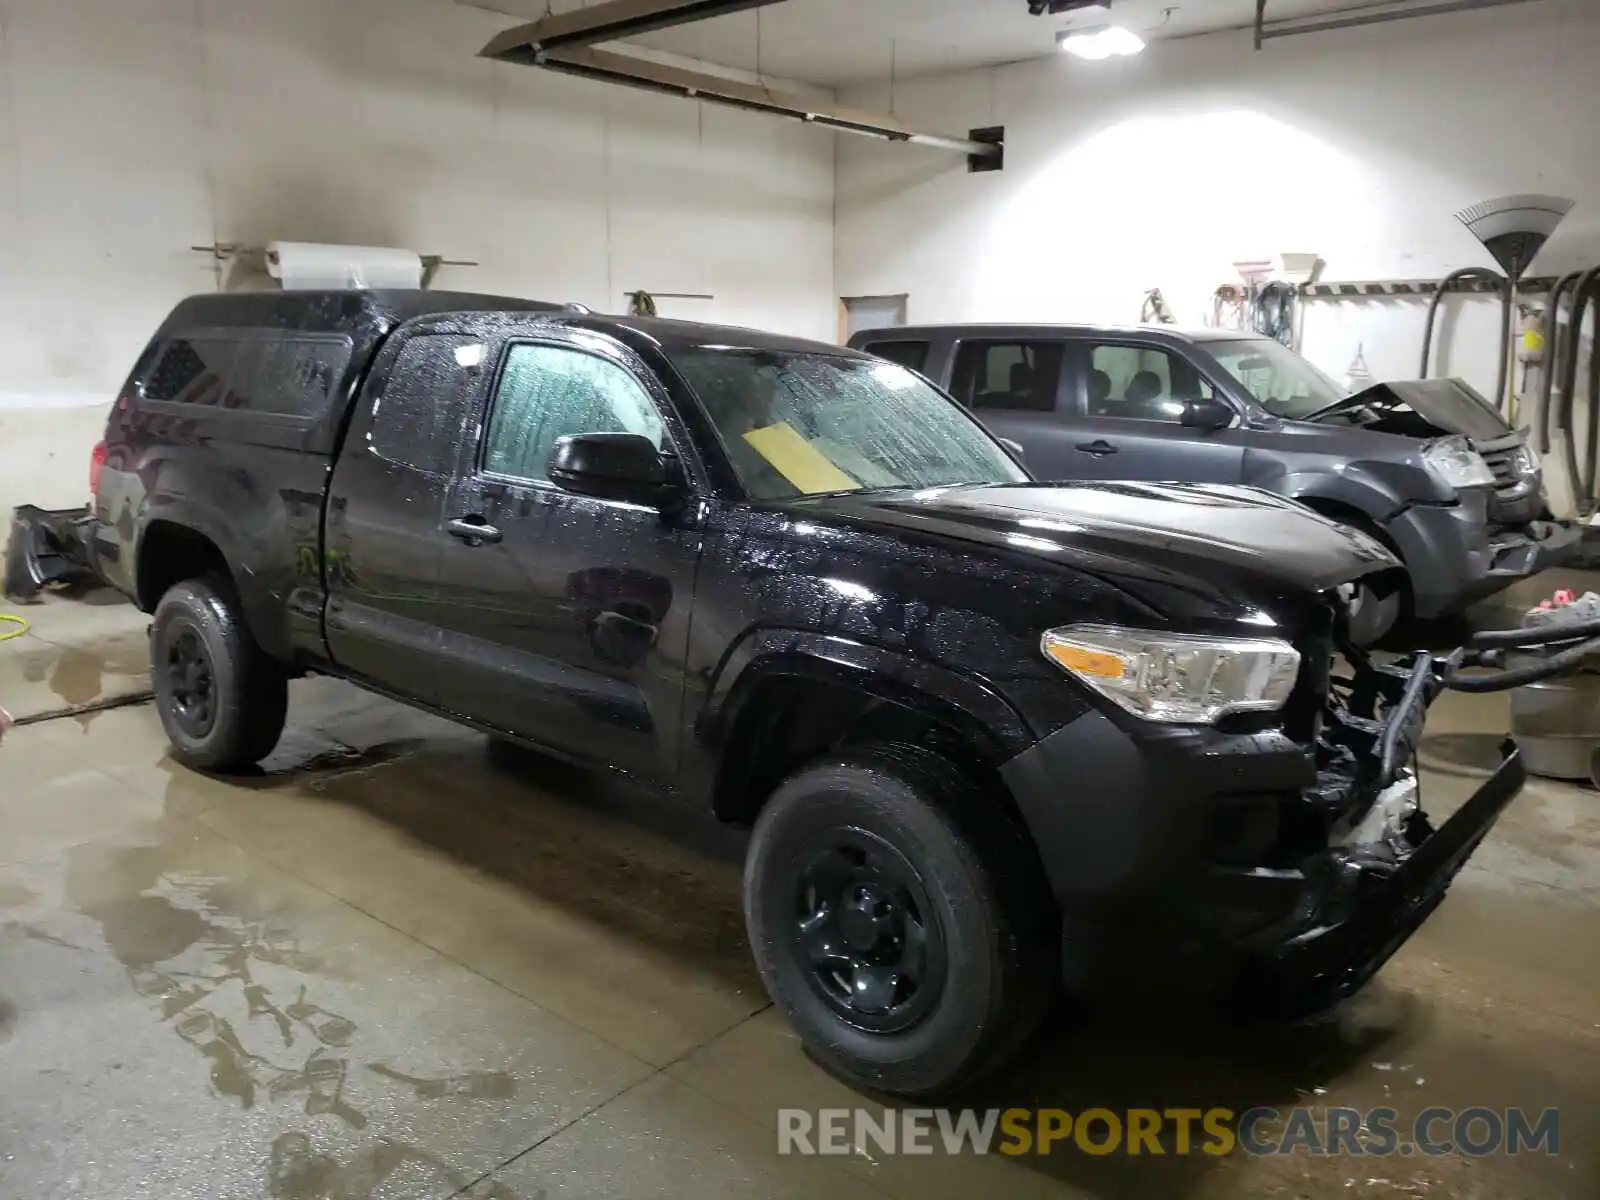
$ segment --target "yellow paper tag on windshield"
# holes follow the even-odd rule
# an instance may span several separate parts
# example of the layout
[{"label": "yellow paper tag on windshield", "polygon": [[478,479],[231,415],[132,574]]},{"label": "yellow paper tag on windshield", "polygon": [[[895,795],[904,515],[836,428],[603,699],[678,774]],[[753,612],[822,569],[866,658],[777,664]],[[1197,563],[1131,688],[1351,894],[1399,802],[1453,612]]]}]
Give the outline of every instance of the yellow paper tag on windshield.
[{"label": "yellow paper tag on windshield", "polygon": [[743,439],[800,491],[807,494],[858,489],[860,484],[830,461],[787,423],[781,422],[770,426],[745,433]]}]

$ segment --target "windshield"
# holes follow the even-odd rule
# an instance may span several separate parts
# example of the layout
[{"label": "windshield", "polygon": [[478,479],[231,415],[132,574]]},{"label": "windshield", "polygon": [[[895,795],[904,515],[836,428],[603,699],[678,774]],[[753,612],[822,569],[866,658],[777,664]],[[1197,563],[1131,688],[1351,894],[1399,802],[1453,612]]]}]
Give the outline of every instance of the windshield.
[{"label": "windshield", "polygon": [[1263,338],[1232,341],[1206,341],[1203,347],[1270,412],[1286,419],[1302,418],[1344,399],[1349,393],[1298,354],[1276,341]]},{"label": "windshield", "polygon": [[964,483],[1025,482],[1029,476],[964,411],[913,372],[893,363],[825,354],[722,347],[691,347],[668,352],[671,360],[699,398],[742,485],[753,499],[768,500],[861,489],[920,488]]}]

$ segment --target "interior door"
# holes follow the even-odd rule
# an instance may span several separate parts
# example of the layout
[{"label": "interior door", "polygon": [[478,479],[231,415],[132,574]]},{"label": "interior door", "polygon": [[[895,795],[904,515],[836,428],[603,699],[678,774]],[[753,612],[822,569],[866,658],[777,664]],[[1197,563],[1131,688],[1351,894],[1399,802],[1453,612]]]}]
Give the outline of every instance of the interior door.
[{"label": "interior door", "polygon": [[484,418],[464,444],[441,551],[443,643],[452,668],[440,677],[446,707],[579,760],[607,765],[648,781],[669,784],[676,773],[689,622],[701,536],[692,519],[643,506],[565,493],[549,481],[548,462],[556,439],[591,432],[639,432],[667,450],[676,449],[659,385],[644,367],[610,342],[578,336],[511,341],[503,350]]},{"label": "interior door", "polygon": [[846,342],[857,333],[865,330],[903,326],[907,320],[907,294],[866,296],[841,298],[841,342]]},{"label": "interior door", "polygon": [[1076,367],[1070,372],[1077,382],[1071,453],[1075,477],[1090,479],[1225,483],[1241,483],[1247,431],[1239,427],[1237,416],[1233,427],[1208,430],[1183,427],[1181,418],[1186,400],[1223,398],[1184,356],[1156,344],[1081,338],[1068,344]]}]

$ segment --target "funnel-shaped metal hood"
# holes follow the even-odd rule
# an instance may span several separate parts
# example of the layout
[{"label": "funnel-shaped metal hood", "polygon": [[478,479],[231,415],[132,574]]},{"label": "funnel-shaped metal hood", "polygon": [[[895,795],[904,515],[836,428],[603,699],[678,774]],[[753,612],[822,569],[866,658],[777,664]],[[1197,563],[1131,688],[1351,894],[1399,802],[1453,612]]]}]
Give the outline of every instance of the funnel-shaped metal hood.
[{"label": "funnel-shaped metal hood", "polygon": [[1520,194],[1484,201],[1458,212],[1456,216],[1484,245],[1509,277],[1514,281],[1520,277],[1573,205],[1574,201],[1549,195]]}]

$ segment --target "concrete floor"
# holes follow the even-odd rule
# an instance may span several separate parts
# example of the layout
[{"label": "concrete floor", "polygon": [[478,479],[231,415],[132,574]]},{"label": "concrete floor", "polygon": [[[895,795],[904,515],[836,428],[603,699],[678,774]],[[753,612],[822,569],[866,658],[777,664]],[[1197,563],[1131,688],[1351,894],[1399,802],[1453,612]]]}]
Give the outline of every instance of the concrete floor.
[{"label": "concrete floor", "polygon": [[[1459,1197],[1593,1200],[1600,1187],[1600,798],[1587,789],[1535,781],[1506,817],[1433,919],[1355,1002],[1311,1024],[1234,1030],[1142,997],[1125,1012],[1063,1020],[1025,1065],[980,1087],[971,1104],[1063,1107],[1393,1105],[1406,1117],[1429,1105],[1560,1107],[1560,1156],[1424,1159],[1089,1157],[1070,1147],[1046,1157],[779,1157],[775,1110],[871,1105],[811,1065],[769,1007],[744,946],[738,891],[742,838],[699,815],[655,805],[603,781],[535,760],[513,773],[489,765],[481,737],[331,681],[295,684],[289,734],[261,776],[221,783],[171,765],[153,711],[138,706],[19,728],[0,749],[0,1197],[329,1200],[441,1197],[1046,1197]],[[57,604],[29,611],[38,632],[0,647],[0,703],[39,712],[138,689],[140,619],[125,608]],[[1449,809],[1471,790],[1508,722],[1504,699],[1449,697],[1436,710],[1425,753],[1429,807]]]}]

